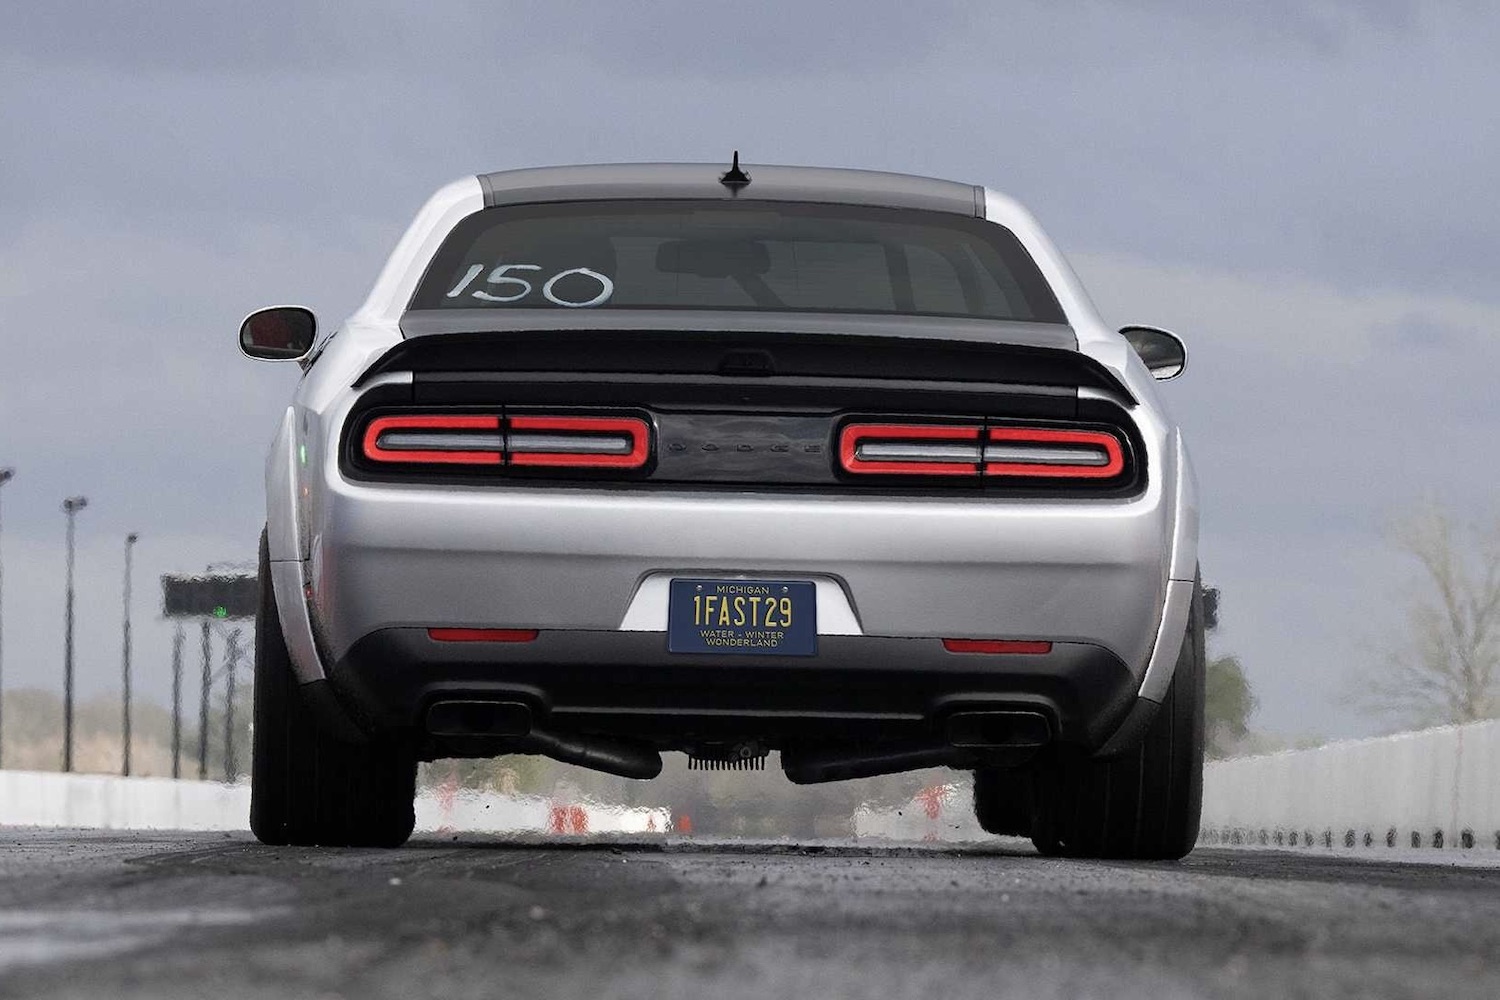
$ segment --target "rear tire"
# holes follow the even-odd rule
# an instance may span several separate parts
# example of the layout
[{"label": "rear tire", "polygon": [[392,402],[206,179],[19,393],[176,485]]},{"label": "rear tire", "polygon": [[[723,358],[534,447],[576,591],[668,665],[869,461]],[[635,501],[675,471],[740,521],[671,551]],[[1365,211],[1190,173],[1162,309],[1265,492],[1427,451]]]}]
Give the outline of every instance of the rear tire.
[{"label": "rear tire", "polygon": [[1032,794],[1028,776],[1025,771],[990,767],[978,767],[974,774],[973,794],[976,819],[983,830],[991,834],[1005,836],[1028,836],[1031,830]]},{"label": "rear tire", "polygon": [[1043,855],[1148,860],[1177,860],[1191,851],[1197,839],[1201,808],[1204,747],[1204,682],[1205,660],[1201,587],[1195,585],[1188,625],[1171,684],[1140,746],[1117,759],[1102,760],[1060,755],[1040,764],[1031,776],[1034,799],[1031,832],[1034,845]]},{"label": "rear tire", "polygon": [[398,847],[408,839],[413,829],[416,762],[410,751],[392,740],[358,744],[340,741],[323,725],[302,695],[290,661],[271,584],[267,539],[261,534],[259,570],[260,601],[257,614],[250,826],[258,840],[269,845]]}]

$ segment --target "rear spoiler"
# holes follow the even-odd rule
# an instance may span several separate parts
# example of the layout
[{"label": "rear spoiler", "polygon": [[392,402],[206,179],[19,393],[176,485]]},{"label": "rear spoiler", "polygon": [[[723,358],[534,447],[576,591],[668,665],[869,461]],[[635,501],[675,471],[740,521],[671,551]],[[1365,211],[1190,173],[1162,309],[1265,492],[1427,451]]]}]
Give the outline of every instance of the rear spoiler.
[{"label": "rear spoiler", "polygon": [[1072,329],[1062,324],[1010,323],[885,316],[810,316],[799,314],[626,312],[548,313],[549,329],[522,326],[519,311],[504,314],[482,309],[408,312],[400,323],[406,338],[375,361],[355,382],[356,387],[385,372],[442,373],[571,373],[675,376],[784,377],[998,384],[1074,389],[1088,387],[1112,392],[1133,403],[1133,396],[1107,367],[1078,351]]}]

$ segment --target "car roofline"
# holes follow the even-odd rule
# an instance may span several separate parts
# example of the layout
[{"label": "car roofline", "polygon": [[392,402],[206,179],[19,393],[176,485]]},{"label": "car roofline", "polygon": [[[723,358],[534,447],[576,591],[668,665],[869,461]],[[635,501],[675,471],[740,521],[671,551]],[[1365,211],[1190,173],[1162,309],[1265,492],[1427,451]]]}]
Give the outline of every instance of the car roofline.
[{"label": "car roofline", "polygon": [[722,183],[728,164],[688,163],[623,163],[529,168],[478,174],[486,207],[570,201],[660,199],[834,203],[945,212],[980,218],[985,217],[985,193],[982,186],[898,173],[844,168],[743,164],[750,181],[744,184]]}]

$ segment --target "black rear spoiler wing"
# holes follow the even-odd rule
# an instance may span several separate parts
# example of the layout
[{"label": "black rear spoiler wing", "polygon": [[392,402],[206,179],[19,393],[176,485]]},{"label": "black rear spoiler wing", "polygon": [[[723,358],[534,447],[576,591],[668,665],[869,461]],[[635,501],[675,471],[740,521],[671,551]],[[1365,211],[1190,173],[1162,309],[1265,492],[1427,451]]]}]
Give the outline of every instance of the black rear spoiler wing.
[{"label": "black rear spoiler wing", "polygon": [[657,311],[547,312],[544,329],[533,311],[454,310],[409,311],[400,322],[406,339],[376,360],[355,382],[356,387],[385,372],[433,373],[534,372],[672,376],[783,377],[1023,385],[1064,389],[1087,387],[1113,392],[1133,404],[1133,396],[1109,369],[1079,351],[1071,328],[1061,324],[1005,323],[913,317]]}]

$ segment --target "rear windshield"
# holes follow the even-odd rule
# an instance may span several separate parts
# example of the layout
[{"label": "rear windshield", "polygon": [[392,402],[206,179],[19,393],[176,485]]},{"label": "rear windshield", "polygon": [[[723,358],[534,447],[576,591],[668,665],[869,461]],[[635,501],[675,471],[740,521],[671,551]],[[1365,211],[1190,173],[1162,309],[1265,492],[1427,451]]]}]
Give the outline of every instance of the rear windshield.
[{"label": "rear windshield", "polygon": [[940,212],[804,203],[661,201],[618,201],[501,207],[482,210],[459,223],[438,251],[412,300],[411,309],[671,309],[887,314],[1062,323],[1065,317],[1038,269],[1011,231],[982,220]]}]

